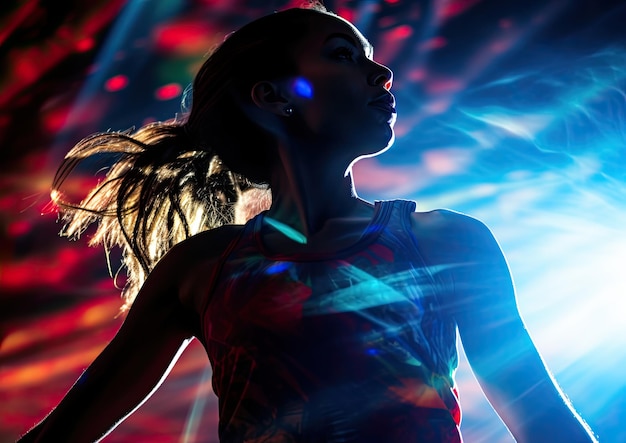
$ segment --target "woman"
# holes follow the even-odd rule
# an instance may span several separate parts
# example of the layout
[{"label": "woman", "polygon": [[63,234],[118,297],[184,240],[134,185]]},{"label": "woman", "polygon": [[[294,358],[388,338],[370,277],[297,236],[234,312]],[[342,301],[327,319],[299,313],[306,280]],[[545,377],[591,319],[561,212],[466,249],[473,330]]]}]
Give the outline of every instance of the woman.
[{"label": "woman", "polygon": [[[453,377],[457,362],[455,343],[457,327],[473,369],[485,393],[516,439],[528,442],[589,442],[595,439],[555,386],[521,321],[506,262],[487,227],[472,218],[450,211],[416,212],[413,202],[399,201],[369,203],[358,198],[351,183],[351,166],[356,159],[379,154],[392,144],[395,115],[391,70],[372,60],[372,48],[353,25],[318,6],[310,9],[291,9],[256,20],[230,36],[207,60],[194,80],[193,105],[185,121],[148,126],[133,134],[99,134],[83,141],[68,155],[54,189],[80,159],[104,151],[121,155],[105,181],[78,207],[69,207],[68,235],[78,233],[96,218],[101,221],[96,239],[108,246],[119,243],[129,251],[125,260],[133,274],[126,290],[130,310],[118,334],[81,377],[57,408],[22,441],[97,441],[140,405],[161,382],[187,343],[195,336],[205,347],[212,364],[214,389],[219,398],[220,442],[460,442],[460,409]],[[271,205],[244,225],[233,223],[261,211],[271,201]],[[52,194],[62,204],[61,192]]]}]

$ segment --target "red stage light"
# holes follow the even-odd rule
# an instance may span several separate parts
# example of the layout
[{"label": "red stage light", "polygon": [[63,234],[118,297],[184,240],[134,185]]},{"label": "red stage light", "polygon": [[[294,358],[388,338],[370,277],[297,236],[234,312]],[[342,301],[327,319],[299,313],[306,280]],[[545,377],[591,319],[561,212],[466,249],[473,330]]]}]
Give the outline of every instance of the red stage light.
[{"label": "red stage light", "polygon": [[115,92],[120,90],[126,87],[129,82],[128,78],[124,75],[117,75],[110,78],[105,82],[104,87],[107,91],[111,92]]},{"label": "red stage light", "polygon": [[181,95],[182,91],[182,85],[175,83],[171,83],[162,86],[158,88],[155,92],[155,97],[159,100],[169,100],[177,97]]}]

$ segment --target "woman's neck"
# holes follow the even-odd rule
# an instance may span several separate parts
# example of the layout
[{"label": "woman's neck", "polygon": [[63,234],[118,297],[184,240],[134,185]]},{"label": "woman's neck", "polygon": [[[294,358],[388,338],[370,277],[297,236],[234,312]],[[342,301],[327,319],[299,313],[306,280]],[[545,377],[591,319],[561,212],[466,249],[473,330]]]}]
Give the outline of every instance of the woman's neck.
[{"label": "woman's neck", "polygon": [[351,174],[345,174],[338,167],[336,171],[329,170],[328,163],[317,169],[311,162],[300,162],[294,167],[293,162],[288,163],[292,166],[288,168],[283,167],[276,170],[273,176],[271,185],[272,191],[272,205],[267,215],[271,219],[294,230],[305,238],[310,238],[323,229],[328,221],[345,218],[368,216],[369,212],[365,203],[357,197],[354,191]]}]

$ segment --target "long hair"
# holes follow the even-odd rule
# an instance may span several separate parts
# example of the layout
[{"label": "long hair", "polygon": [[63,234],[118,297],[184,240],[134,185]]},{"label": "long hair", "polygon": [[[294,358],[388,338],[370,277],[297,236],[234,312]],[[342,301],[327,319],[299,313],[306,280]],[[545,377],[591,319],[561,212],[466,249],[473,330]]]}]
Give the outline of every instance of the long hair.
[{"label": "long hair", "polygon": [[[91,223],[97,223],[96,232],[89,242],[90,246],[102,244],[108,253],[114,247],[121,247],[123,264],[127,268],[128,278],[123,291],[124,309],[129,308],[143,282],[159,260],[176,244],[197,233],[231,223],[239,222],[270,205],[268,186],[270,165],[273,161],[273,141],[270,136],[246,116],[234,98],[245,99],[255,81],[294,73],[291,51],[294,44],[308,32],[305,20],[313,14],[328,13],[320,3],[312,2],[305,8],[290,9],[263,17],[248,24],[232,34],[210,54],[194,79],[192,109],[183,119],[149,124],[135,131],[97,133],[82,140],[69,151],[57,172],[52,185],[51,199],[60,207],[64,223],[61,235],[78,238]],[[116,157],[104,178],[78,205],[67,201],[62,190],[62,185],[74,169],[84,161],[104,154]],[[252,209],[241,209],[244,200]]]}]

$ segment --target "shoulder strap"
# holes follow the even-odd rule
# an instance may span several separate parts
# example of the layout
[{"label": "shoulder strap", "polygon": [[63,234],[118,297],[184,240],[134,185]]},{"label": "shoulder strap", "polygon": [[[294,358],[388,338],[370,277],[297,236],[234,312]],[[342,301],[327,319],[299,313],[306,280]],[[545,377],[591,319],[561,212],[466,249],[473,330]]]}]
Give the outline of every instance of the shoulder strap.
[{"label": "shoulder strap", "polygon": [[410,216],[416,209],[416,203],[411,200],[396,199],[387,201],[375,202],[384,206],[390,213],[388,224],[388,228],[393,232],[399,233],[404,232],[411,232],[411,223]]}]

